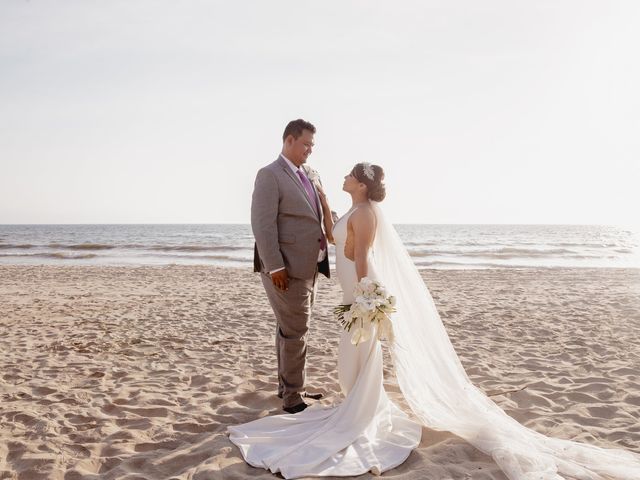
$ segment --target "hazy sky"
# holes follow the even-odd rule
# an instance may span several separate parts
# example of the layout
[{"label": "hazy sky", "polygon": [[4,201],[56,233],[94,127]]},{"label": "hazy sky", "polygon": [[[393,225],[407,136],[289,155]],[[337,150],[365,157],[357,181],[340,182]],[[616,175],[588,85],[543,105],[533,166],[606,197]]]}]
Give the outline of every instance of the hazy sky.
[{"label": "hazy sky", "polygon": [[287,121],[300,116],[317,125],[316,148],[309,162],[321,174],[334,208],[344,212],[350,200],[341,190],[342,177],[358,161],[372,161],[387,169],[387,211],[394,222],[439,223],[640,223],[640,1],[600,1],[324,1],[1,0],[0,13],[0,223],[247,223],[255,170],[275,159],[281,148],[281,133]]}]

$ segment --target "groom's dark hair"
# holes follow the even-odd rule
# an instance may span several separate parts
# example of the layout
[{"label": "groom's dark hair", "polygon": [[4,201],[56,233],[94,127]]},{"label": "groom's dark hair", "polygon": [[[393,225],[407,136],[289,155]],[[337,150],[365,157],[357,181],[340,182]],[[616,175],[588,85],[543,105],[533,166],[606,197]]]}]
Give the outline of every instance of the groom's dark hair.
[{"label": "groom's dark hair", "polygon": [[283,136],[283,141],[285,141],[288,136],[291,135],[296,139],[300,137],[304,130],[308,130],[315,135],[316,131],[316,127],[309,122],[302,119],[297,119],[288,123],[284,131]]}]

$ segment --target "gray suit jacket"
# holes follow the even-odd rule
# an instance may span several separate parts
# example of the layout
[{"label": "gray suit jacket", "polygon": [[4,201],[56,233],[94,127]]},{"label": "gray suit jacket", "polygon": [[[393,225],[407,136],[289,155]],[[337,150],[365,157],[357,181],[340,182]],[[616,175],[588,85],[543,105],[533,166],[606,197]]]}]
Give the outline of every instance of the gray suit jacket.
[{"label": "gray suit jacket", "polygon": [[324,235],[322,211],[317,215],[299,179],[291,170],[285,160],[280,155],[277,160],[259,170],[256,177],[251,206],[251,224],[255,239],[254,270],[268,272],[282,267],[286,268],[289,276],[304,279],[312,278],[317,268],[322,273],[329,277],[328,254],[323,262],[317,263],[321,240]]}]

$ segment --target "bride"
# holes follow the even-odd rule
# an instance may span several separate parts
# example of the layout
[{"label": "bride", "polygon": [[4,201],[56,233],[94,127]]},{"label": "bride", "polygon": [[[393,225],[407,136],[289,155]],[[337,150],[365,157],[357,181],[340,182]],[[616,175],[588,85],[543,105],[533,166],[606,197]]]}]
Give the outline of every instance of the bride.
[{"label": "bride", "polygon": [[510,417],[469,380],[451,343],[429,292],[391,223],[386,220],[378,204],[385,197],[384,172],[379,166],[359,162],[345,178],[343,189],[352,196],[352,208],[333,225],[326,197],[320,192],[328,230],[333,232],[336,248],[336,269],[345,304],[352,303],[355,284],[365,276],[381,281],[397,299],[397,312],[392,318],[395,338],[390,346],[399,386],[419,424],[414,422],[388,398],[383,388],[382,351],[373,327],[369,326],[368,340],[356,346],[351,344],[349,332],[342,330],[338,354],[339,383],[345,398],[341,404],[328,408],[311,408],[297,414],[271,416],[229,428],[230,440],[238,446],[247,463],[290,478],[306,476],[354,476],[368,471],[378,474],[400,465],[420,442],[421,426],[453,432],[492,457],[510,480],[555,480],[568,479],[591,480],[617,479],[640,480],[640,455],[617,449],[604,449],[571,441],[547,437],[523,426]]}]

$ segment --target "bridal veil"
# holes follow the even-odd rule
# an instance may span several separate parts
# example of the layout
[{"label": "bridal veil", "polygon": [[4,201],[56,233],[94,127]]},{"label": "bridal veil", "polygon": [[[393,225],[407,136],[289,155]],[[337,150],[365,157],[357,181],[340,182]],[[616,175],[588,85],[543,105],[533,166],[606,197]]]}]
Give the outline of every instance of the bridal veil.
[{"label": "bridal veil", "polygon": [[372,201],[377,217],[377,228],[373,251],[380,278],[397,298],[397,312],[393,319],[396,339],[391,349],[400,389],[416,417],[428,428],[453,432],[492,457],[510,480],[557,480],[566,479],[593,480],[615,479],[640,480],[640,455],[620,449],[606,449],[567,440],[547,437],[528,428],[515,421],[470,381],[451,343],[432,298],[419,273],[393,226],[385,217],[379,205]]}]

